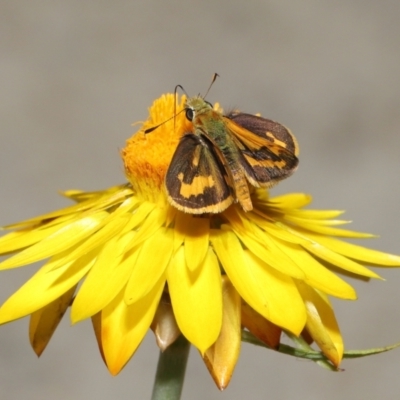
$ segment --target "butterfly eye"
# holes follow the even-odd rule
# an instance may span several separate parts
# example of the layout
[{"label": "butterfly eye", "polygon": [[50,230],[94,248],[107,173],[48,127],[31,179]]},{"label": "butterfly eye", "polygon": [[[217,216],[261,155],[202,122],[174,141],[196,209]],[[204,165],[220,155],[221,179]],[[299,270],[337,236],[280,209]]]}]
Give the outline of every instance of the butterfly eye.
[{"label": "butterfly eye", "polygon": [[194,115],[194,110],[191,108],[187,108],[186,111],[186,117],[189,121],[193,121]]}]

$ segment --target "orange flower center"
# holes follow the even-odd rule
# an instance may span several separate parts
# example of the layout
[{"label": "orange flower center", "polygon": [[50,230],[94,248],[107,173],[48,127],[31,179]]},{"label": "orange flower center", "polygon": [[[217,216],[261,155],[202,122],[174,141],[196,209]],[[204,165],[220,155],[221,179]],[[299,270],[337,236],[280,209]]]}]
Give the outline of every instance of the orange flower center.
[{"label": "orange flower center", "polygon": [[[141,128],[126,142],[126,146],[121,152],[127,177],[131,184],[134,191],[144,199],[154,202],[165,200],[164,179],[168,168],[179,141],[183,134],[193,130],[191,122],[187,120],[183,112],[168,121],[166,121],[174,115],[174,106],[175,98],[173,94],[166,94],[155,100],[149,111],[149,116],[148,120],[144,122]],[[183,95],[180,102],[176,104],[176,114],[182,111],[186,99]],[[146,134],[145,130],[156,126],[162,124],[151,132]]]}]

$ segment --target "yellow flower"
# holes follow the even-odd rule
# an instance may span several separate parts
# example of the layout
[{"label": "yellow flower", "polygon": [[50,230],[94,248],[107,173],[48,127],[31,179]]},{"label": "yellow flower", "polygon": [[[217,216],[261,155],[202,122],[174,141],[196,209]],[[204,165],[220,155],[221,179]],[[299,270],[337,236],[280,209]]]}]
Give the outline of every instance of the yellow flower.
[{"label": "yellow flower", "polygon": [[[35,275],[5,302],[0,310],[0,324],[30,315],[30,340],[37,355],[41,354],[67,308],[71,305],[71,317],[73,324],[91,317],[101,353],[110,372],[117,375],[134,353],[150,327],[155,333],[158,345],[164,350],[182,333],[200,352],[220,388],[227,387],[239,354],[243,327],[272,348],[278,347],[282,330],[313,340],[336,367],[343,357],[343,342],[329,296],[345,299],[356,299],[356,292],[336,272],[369,278],[380,278],[364,264],[379,266],[400,266],[400,257],[364,248],[335,238],[364,238],[373,236],[338,228],[347,221],[336,220],[342,211],[304,209],[311,201],[311,196],[299,193],[270,198],[266,189],[257,189],[252,193],[253,211],[245,213],[238,205],[232,205],[221,214],[197,216],[183,213],[169,205],[164,188],[164,177],[180,137],[193,128],[183,113],[146,135],[143,131],[168,119],[174,112],[174,95],[165,95],[153,103],[149,118],[127,143],[122,155],[129,183],[97,192],[66,191],[65,195],[75,201],[75,205],[6,227],[15,230],[0,238],[0,254],[12,255],[0,264],[2,271],[48,259]],[[184,97],[177,106],[178,113],[183,107]]]}]

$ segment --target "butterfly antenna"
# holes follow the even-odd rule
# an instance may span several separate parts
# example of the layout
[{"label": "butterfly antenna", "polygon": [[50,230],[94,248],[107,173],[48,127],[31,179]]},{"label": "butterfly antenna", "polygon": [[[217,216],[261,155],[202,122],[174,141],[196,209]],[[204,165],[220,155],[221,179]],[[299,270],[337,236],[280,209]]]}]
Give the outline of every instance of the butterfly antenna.
[{"label": "butterfly antenna", "polygon": [[174,92],[175,97],[174,106],[174,132],[175,130],[176,122],[176,118],[175,118],[177,114],[176,115],[176,110],[177,92],[178,88],[182,90],[186,96],[187,97],[189,97],[182,85],[176,85]]},{"label": "butterfly antenna", "polygon": [[157,125],[152,127],[145,130],[144,133],[146,134],[150,133],[155,130],[162,125],[167,122],[176,117],[175,116],[175,115],[170,118]]},{"label": "butterfly antenna", "polygon": [[150,133],[155,130],[162,125],[172,119],[174,119],[174,131],[175,129],[175,122],[176,116],[180,114],[180,113],[185,110],[181,110],[177,115],[176,110],[176,106],[177,92],[178,88],[182,90],[187,97],[189,97],[188,96],[185,90],[181,85],[177,85],[175,88],[174,93],[175,97],[174,104],[174,115],[170,118],[157,125],[147,129],[143,132],[146,134]]},{"label": "butterfly antenna", "polygon": [[217,77],[219,77],[219,74],[215,73],[214,74],[212,80],[207,90],[205,96],[204,94],[203,99],[205,99],[209,92],[214,82],[216,81]]},{"label": "butterfly antenna", "polygon": [[177,85],[175,88],[174,92],[175,94],[176,95],[178,88],[182,90],[187,97],[189,97],[187,93],[184,88],[180,85]]},{"label": "butterfly antenna", "polygon": [[186,110],[184,109],[177,114],[175,112],[174,115],[166,120],[157,125],[147,129],[143,132],[146,134],[150,133],[157,129],[159,127],[172,119],[174,119],[174,130],[175,128],[175,120],[176,116],[180,114],[182,112]]}]

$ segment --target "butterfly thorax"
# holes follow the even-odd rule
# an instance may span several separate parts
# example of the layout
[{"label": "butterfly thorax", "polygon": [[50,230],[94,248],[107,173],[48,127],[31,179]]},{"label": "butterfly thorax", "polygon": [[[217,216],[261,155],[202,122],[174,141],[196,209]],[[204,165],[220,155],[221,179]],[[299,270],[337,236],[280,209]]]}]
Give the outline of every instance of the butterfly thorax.
[{"label": "butterfly thorax", "polygon": [[194,128],[194,134],[198,136],[204,135],[210,139],[219,146],[225,147],[226,145],[227,134],[225,124],[221,113],[213,109],[212,105],[201,97],[194,97],[188,99],[185,107],[187,111],[187,118],[192,121]]}]

